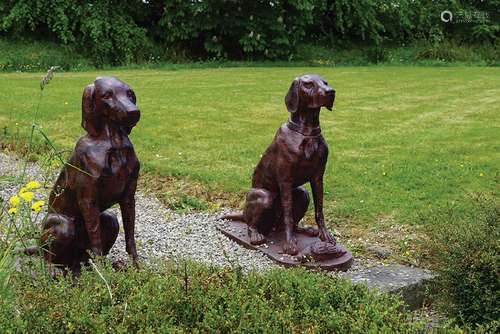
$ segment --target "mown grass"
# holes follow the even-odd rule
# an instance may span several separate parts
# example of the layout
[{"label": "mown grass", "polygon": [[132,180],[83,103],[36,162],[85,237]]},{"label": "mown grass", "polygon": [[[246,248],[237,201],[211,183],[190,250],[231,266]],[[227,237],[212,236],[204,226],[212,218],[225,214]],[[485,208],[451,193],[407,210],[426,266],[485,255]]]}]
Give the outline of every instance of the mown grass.
[{"label": "mown grass", "polygon": [[[99,75],[115,75],[131,85],[135,90],[142,113],[141,121],[131,134],[146,176],[160,177],[154,187],[168,194],[170,189],[181,182],[184,193],[171,206],[205,208],[212,207],[204,202],[194,203],[192,199],[199,195],[211,202],[210,194],[222,194],[226,204],[238,205],[249,186],[253,169],[278,128],[288,117],[283,100],[292,79],[301,73],[316,72],[325,77],[337,91],[336,109],[332,112],[324,110],[321,116],[323,134],[330,146],[330,155],[325,177],[325,203],[327,220],[352,238],[362,237],[364,242],[398,243],[402,253],[408,249],[403,239],[390,237],[394,225],[414,222],[417,217],[452,202],[460,203],[471,193],[481,192],[498,196],[500,100],[500,69],[484,67],[425,68],[376,66],[378,67],[260,68],[195,69],[172,71],[148,70],[112,70],[78,73],[58,73],[48,89],[39,113],[39,122],[60,148],[71,149],[83,131],[80,126],[82,88]],[[15,134],[20,138],[31,122],[40,74],[9,73],[0,75],[0,125],[4,139]],[[372,240],[366,239],[366,231],[370,231]],[[184,188],[202,188],[193,192]],[[400,235],[410,232],[397,230]]]}]

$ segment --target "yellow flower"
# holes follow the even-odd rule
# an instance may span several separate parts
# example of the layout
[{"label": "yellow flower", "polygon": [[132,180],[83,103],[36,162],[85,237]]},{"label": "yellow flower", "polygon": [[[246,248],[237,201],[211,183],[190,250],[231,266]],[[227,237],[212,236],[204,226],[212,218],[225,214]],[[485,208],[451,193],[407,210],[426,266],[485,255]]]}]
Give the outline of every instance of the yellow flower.
[{"label": "yellow flower", "polygon": [[34,194],[33,192],[25,191],[27,192],[20,193],[20,196],[24,201],[29,202],[33,200]]},{"label": "yellow flower", "polygon": [[481,177],[485,176],[484,175],[484,173],[482,172],[478,175]]},{"label": "yellow flower", "polygon": [[20,204],[20,200],[18,196],[17,195],[13,195],[15,196],[10,197],[9,202],[12,207],[16,207]]},{"label": "yellow flower", "polygon": [[41,200],[34,202],[33,205],[31,207],[32,210],[37,213],[40,212],[45,203],[45,201]]},{"label": "yellow flower", "polygon": [[19,190],[19,194],[21,194],[26,192],[29,190],[25,187],[23,187]]},{"label": "yellow flower", "polygon": [[9,214],[13,215],[17,213],[17,208],[13,207],[14,208],[10,208],[8,211]]},{"label": "yellow flower", "polygon": [[27,183],[25,187],[27,189],[37,189],[41,187],[41,184],[37,181],[31,181]]}]

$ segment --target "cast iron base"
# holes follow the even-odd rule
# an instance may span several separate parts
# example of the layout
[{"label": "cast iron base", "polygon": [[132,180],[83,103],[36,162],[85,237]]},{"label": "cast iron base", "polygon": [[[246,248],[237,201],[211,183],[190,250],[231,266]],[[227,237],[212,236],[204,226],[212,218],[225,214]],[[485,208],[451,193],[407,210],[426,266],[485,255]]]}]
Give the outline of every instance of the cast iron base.
[{"label": "cast iron base", "polygon": [[[345,271],[350,268],[353,261],[352,254],[346,250],[344,254],[339,257],[336,257],[318,261],[313,260],[304,262],[298,257],[282,253],[282,249],[285,239],[284,232],[278,233],[272,233],[266,236],[266,243],[259,245],[252,245],[247,234],[247,224],[240,221],[226,221],[216,228],[228,237],[246,248],[259,251],[263,253],[279,264],[289,267],[302,265],[308,268],[319,268],[330,271]],[[312,237],[302,233],[296,233],[299,250],[299,254],[316,242],[321,240],[317,237]],[[339,244],[338,248],[342,248]]]}]

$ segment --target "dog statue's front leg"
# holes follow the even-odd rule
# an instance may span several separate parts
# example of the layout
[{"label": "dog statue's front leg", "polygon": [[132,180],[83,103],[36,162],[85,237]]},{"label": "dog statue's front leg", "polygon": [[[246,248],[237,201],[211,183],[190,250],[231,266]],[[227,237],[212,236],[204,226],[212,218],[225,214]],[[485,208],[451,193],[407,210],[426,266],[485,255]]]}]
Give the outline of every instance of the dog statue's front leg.
[{"label": "dog statue's front leg", "polygon": [[315,219],[319,229],[319,236],[321,240],[325,242],[329,242],[334,244],[336,243],[335,239],[331,234],[326,228],[324,221],[323,208],[323,192],[324,194],[323,185],[323,173],[315,177],[311,181],[311,187],[313,195],[314,206],[315,210]]},{"label": "dog statue's front leg", "polygon": [[286,241],[283,247],[283,252],[290,255],[295,255],[298,253],[298,249],[297,240],[295,236],[294,229],[293,209],[293,199],[292,186],[291,182],[280,182],[280,194],[283,216],[283,221],[285,229]]},{"label": "dog statue's front leg", "polygon": [[95,196],[92,194],[84,193],[79,196],[78,204],[82,214],[84,220],[85,228],[89,237],[90,245],[92,252],[97,256],[103,256],[103,249],[101,233],[100,224],[100,214],[99,209],[95,201]]},{"label": "dog statue's front leg", "polygon": [[137,179],[133,178],[127,186],[126,193],[123,200],[119,202],[120,208],[122,215],[123,224],[124,228],[126,245],[126,251],[132,258],[133,263],[136,268],[139,268],[138,262],[138,258],[135,239],[135,193],[137,185]]}]

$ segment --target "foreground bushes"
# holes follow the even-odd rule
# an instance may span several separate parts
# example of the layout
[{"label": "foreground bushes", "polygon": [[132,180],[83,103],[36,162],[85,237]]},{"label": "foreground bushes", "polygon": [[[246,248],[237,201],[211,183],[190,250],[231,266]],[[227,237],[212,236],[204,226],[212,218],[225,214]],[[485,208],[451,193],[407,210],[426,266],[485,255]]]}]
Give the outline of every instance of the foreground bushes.
[{"label": "foreground bushes", "polygon": [[443,212],[435,213],[432,217],[431,241],[430,248],[436,261],[436,269],[439,275],[439,291],[442,297],[443,309],[448,315],[456,318],[459,323],[472,325],[489,323],[500,319],[500,203],[498,199],[481,196],[476,196],[468,207],[461,210],[452,207]]},{"label": "foreground bushes", "polygon": [[0,327],[3,331],[36,332],[94,332],[98,333],[155,332],[249,332],[327,332],[331,333],[402,332],[415,332],[422,327],[412,321],[408,314],[400,313],[401,302],[395,297],[371,293],[363,286],[353,286],[347,282],[300,270],[276,270],[264,275],[252,274],[244,275],[238,270],[233,271],[207,268],[191,264],[170,264],[157,271],[145,268],[140,271],[113,272],[109,269],[100,268],[111,286],[112,300],[105,285],[94,271],[85,272],[75,288],[69,280],[53,281],[44,277],[34,280],[26,275],[19,274],[12,279],[13,297],[0,300]]}]

